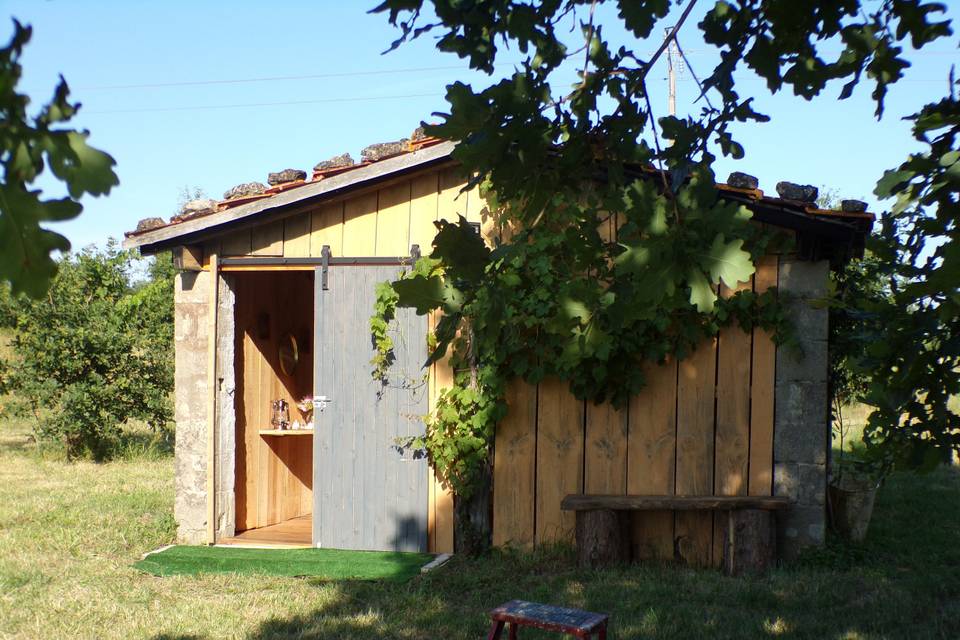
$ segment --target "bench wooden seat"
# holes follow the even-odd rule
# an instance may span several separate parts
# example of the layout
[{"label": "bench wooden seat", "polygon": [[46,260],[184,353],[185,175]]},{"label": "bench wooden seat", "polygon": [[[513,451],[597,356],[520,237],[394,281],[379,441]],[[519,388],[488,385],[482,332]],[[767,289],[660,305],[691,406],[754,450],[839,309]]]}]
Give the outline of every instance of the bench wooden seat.
[{"label": "bench wooden seat", "polygon": [[745,509],[774,510],[786,509],[791,505],[791,501],[783,497],[761,496],[687,496],[665,495],[614,495],[592,494],[569,494],[561,501],[561,510],[581,511],[598,509],[629,510],[710,510],[721,511]]},{"label": "bench wooden seat", "polygon": [[785,497],[762,496],[702,496],[569,494],[561,501],[561,509],[576,512],[576,542],[579,565],[590,568],[619,564],[629,560],[630,532],[628,514],[633,511],[718,511],[727,513],[727,525],[724,529],[723,568],[728,575],[764,571],[776,561],[774,512],[789,508],[793,502]]},{"label": "bench wooden seat", "polygon": [[599,640],[605,640],[608,618],[606,614],[595,613],[578,609],[517,600],[512,600],[492,610],[490,614],[492,624],[487,640],[496,640],[500,638],[505,624],[509,624],[509,638],[513,640],[518,638],[518,627],[523,626],[559,632],[588,640],[595,632]]}]

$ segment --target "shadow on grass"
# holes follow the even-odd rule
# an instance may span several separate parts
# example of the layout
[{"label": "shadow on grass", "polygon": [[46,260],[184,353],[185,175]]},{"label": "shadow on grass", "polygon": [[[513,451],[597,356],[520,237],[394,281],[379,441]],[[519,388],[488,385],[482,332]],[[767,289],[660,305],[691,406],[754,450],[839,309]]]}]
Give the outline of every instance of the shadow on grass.
[{"label": "shadow on grass", "polygon": [[[305,614],[265,620],[246,637],[256,640],[296,638],[482,638],[488,630],[487,611],[507,600],[518,598],[610,613],[612,638],[960,638],[960,479],[957,469],[942,469],[928,476],[900,476],[891,479],[881,490],[872,527],[865,544],[854,547],[833,540],[825,549],[806,554],[799,562],[756,578],[728,578],[714,571],[664,566],[634,566],[608,571],[576,570],[570,552],[559,549],[527,554],[498,551],[480,559],[455,558],[440,569],[404,583],[305,580],[304,588],[316,590],[320,606]],[[557,637],[524,630],[523,638]]]}]

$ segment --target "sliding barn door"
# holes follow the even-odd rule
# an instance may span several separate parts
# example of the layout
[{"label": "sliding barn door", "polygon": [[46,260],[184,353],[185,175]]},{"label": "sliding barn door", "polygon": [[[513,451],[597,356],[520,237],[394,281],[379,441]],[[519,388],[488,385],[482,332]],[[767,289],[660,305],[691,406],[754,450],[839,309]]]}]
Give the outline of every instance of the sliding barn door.
[{"label": "sliding barn door", "polygon": [[[401,308],[391,329],[395,359],[386,385],[372,378],[370,362],[374,354],[369,323],[373,311],[376,283],[395,279],[401,267],[395,265],[331,265],[324,278],[323,268],[316,271],[316,340],[313,523],[314,545],[329,548],[412,551],[427,551],[428,468],[425,460],[399,448],[397,439],[424,433],[422,417],[427,411],[427,383],[422,366],[426,359],[426,318]],[[321,397],[329,398],[323,407]]]}]

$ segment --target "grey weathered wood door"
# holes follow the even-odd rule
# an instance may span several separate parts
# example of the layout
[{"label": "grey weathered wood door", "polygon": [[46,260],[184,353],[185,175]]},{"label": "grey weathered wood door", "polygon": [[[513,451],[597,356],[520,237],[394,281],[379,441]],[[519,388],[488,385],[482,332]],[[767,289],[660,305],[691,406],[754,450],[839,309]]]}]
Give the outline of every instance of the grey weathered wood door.
[{"label": "grey weathered wood door", "polygon": [[330,265],[325,279],[320,268],[316,273],[314,395],[329,397],[326,407],[314,410],[313,523],[313,545],[329,548],[414,551],[427,551],[428,467],[425,459],[398,450],[397,437],[423,434],[422,416],[427,412],[427,384],[422,365],[426,359],[426,318],[407,310],[399,310],[391,332],[395,345],[395,359],[387,385],[372,379],[370,361],[374,354],[369,323],[374,304],[376,284],[396,277],[401,267],[395,265]]}]

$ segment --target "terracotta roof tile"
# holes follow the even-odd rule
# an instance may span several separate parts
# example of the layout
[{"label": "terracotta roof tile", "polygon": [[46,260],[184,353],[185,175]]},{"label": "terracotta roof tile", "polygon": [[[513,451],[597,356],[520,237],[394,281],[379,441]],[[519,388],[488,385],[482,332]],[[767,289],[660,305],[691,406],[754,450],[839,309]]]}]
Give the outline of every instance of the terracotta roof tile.
[{"label": "terracotta roof tile", "polygon": [[319,170],[313,170],[312,181],[317,181],[327,177],[347,172],[371,164],[368,162],[361,162],[352,165]]},{"label": "terracotta roof tile", "polygon": [[[861,228],[869,229],[869,225],[875,220],[874,214],[867,212],[849,212],[819,209],[814,205],[765,195],[761,189],[745,189],[731,186],[724,183],[716,183],[718,191],[746,197],[756,202],[777,206],[785,206],[805,213],[814,217],[825,217],[849,220]],[[278,194],[333,176],[349,172],[373,164],[369,161],[364,161],[353,165],[314,171],[311,179],[285,183],[271,187],[262,194],[220,201],[216,209],[192,214],[187,218],[180,216],[173,218],[166,226],[173,226],[187,219],[193,219],[209,215],[221,210],[272,197]],[[405,153],[409,153],[445,142],[437,137],[426,137],[408,141]],[[637,167],[645,174],[654,174],[658,171],[652,167]],[[139,230],[125,233],[126,237],[136,236],[149,231]],[[150,231],[161,227],[152,227]],[[381,158],[378,162],[387,158]]]}]

